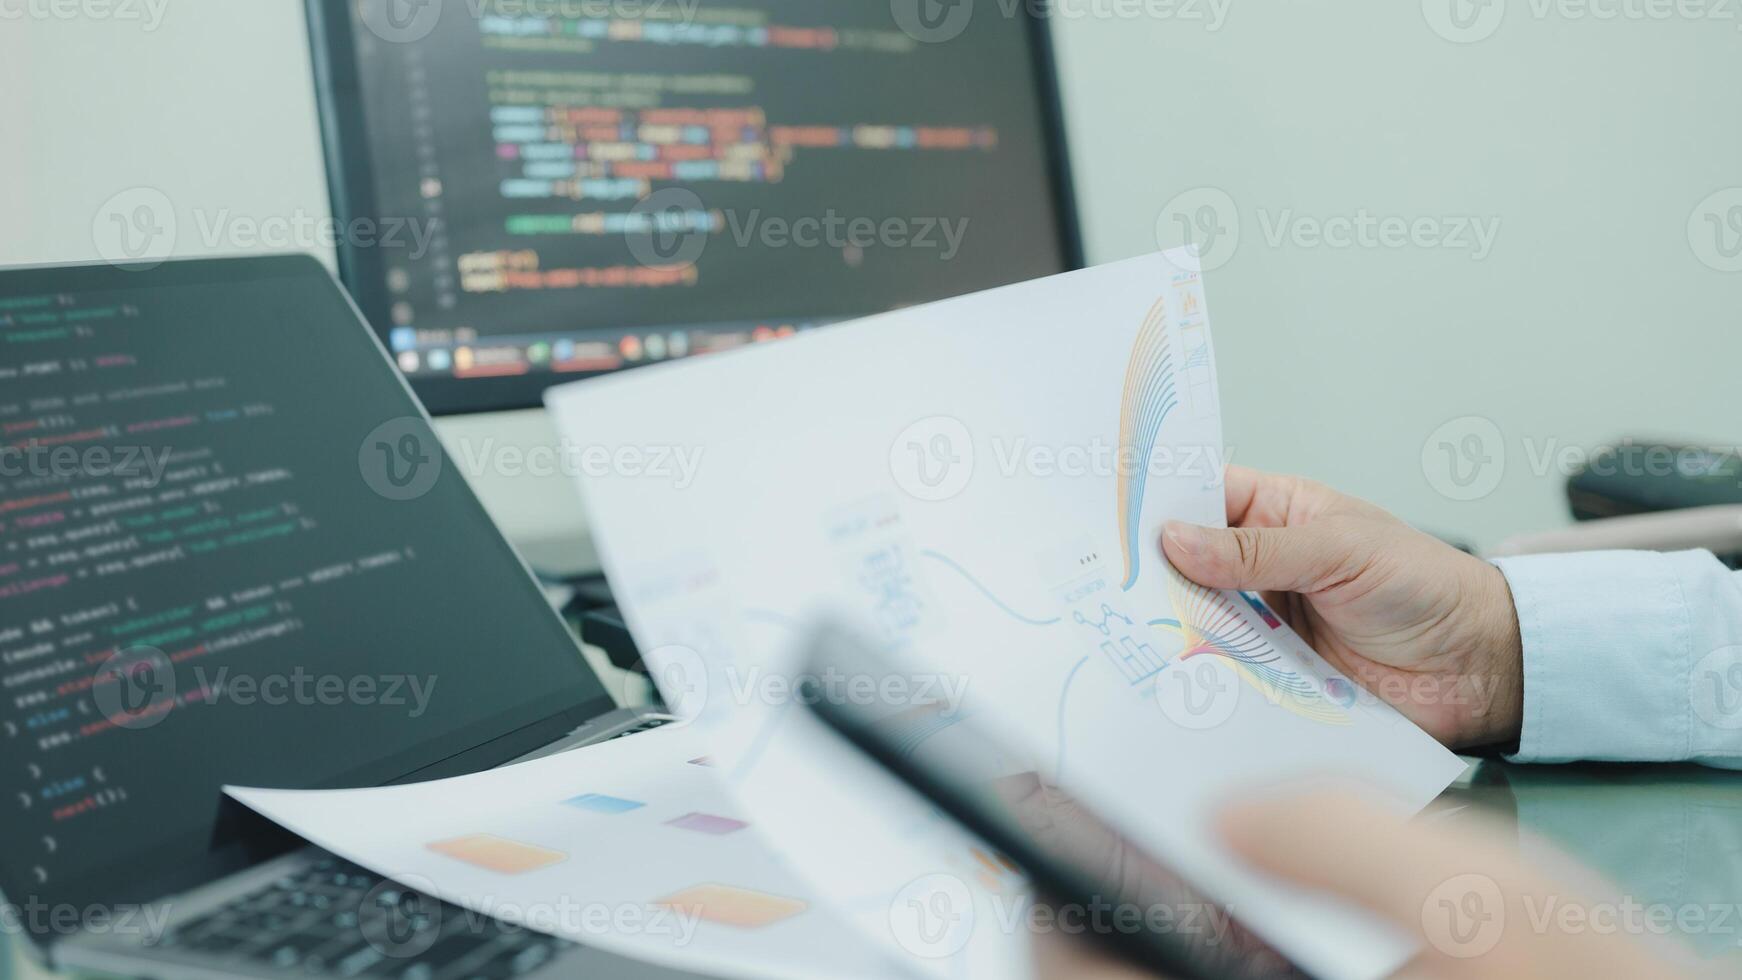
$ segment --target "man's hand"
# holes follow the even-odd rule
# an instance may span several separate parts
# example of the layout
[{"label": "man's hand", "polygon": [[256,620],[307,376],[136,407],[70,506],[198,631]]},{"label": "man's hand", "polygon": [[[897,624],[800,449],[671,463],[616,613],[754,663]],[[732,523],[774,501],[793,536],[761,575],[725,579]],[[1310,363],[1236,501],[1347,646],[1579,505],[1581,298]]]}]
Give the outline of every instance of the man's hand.
[{"label": "man's hand", "polygon": [[1520,863],[1515,846],[1502,843],[1508,830],[1503,826],[1450,829],[1407,819],[1357,796],[1324,792],[1237,806],[1221,815],[1221,834],[1235,852],[1262,871],[1299,886],[1340,896],[1393,924],[1423,946],[1404,976],[1453,980],[1506,977],[1566,980],[1598,976],[1639,980],[1664,980],[1687,975],[1669,962],[1674,950],[1657,944],[1649,928],[1616,926],[1611,913],[1616,903],[1585,893],[1580,886],[1558,881]]},{"label": "man's hand", "polygon": [[[1294,885],[1341,898],[1400,928],[1421,950],[1399,975],[1426,980],[1478,980],[1490,977],[1526,977],[1538,980],[1576,980],[1596,976],[1633,980],[1661,980],[1688,975],[1674,949],[1659,945],[1648,923],[1617,927],[1616,902],[1594,899],[1581,888],[1554,880],[1522,865],[1500,827],[1483,834],[1466,827],[1456,831],[1412,821],[1356,796],[1322,792],[1239,805],[1221,814],[1220,831],[1231,849],[1255,868]],[[1037,977],[1138,980],[1142,972],[1102,956],[1094,937],[1037,936]]]},{"label": "man's hand", "polygon": [[1451,748],[1510,743],[1518,738],[1523,710],[1522,650],[1517,617],[1507,583],[1499,569],[1412,528],[1376,506],[1302,479],[1230,467],[1225,480],[1230,529],[1210,529],[1173,521],[1163,535],[1163,553],[1183,575],[1207,587],[1257,590],[1321,656]]}]

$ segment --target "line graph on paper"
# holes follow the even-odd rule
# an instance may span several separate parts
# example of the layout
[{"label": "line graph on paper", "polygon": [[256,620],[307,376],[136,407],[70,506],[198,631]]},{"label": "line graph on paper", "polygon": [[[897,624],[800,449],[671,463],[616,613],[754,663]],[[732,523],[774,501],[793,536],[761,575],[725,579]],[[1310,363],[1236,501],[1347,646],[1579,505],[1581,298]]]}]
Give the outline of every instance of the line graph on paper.
[{"label": "line graph on paper", "polygon": [[1117,513],[1125,572],[1121,588],[1128,591],[1136,584],[1142,567],[1138,543],[1149,467],[1163,425],[1178,404],[1174,355],[1166,296],[1155,301],[1139,330],[1127,366],[1120,407],[1118,447],[1125,464],[1117,483]]},{"label": "line graph on paper", "polygon": [[[1228,683],[1260,693],[1267,704],[1314,723],[1347,724],[1347,714],[1323,693],[1321,682],[1291,667],[1270,634],[1281,624],[1237,594],[1211,591],[1181,578],[1142,537],[1149,460],[1167,441],[1184,390],[1214,406],[1213,364],[1200,283],[1195,273],[1175,274],[1147,308],[1132,340],[1117,406],[1120,452],[1135,463],[1118,473],[1113,542],[1090,531],[1065,535],[1056,545],[1034,556],[1030,573],[1018,566],[976,567],[969,556],[952,554],[915,537],[899,497],[872,497],[831,506],[823,515],[823,530],[836,561],[843,588],[885,649],[898,650],[919,644],[955,610],[984,610],[1022,629],[1046,634],[1060,652],[1055,668],[1038,668],[1038,675],[1058,684],[1056,719],[1059,764],[1063,765],[1071,694],[1086,678],[1109,678],[1136,697],[1161,704],[1159,686],[1167,672],[1191,667],[1182,683]],[[903,735],[914,749],[950,726],[934,717]]]}]

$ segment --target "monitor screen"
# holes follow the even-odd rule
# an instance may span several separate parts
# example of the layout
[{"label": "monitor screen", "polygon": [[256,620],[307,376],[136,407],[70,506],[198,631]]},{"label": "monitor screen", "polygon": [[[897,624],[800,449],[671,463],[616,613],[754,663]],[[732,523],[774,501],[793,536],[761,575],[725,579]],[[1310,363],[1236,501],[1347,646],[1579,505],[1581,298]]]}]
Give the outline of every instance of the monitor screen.
[{"label": "monitor screen", "polygon": [[487,0],[422,4],[400,0],[320,0],[314,17],[345,280],[432,412],[531,406],[548,385],[585,375],[784,337],[827,323],[1064,271],[1077,264],[1043,23],[1025,5],[907,0]]},{"label": "monitor screen", "polygon": [[435,441],[409,390],[329,274],[310,258],[179,262],[142,272],[104,267],[0,272],[0,741],[8,764],[0,767],[0,888],[17,907],[80,907],[149,900],[241,860],[251,843],[224,820],[222,786],[322,787],[390,783],[493,743],[501,751],[478,769],[557,737],[612,705],[558,616]]}]

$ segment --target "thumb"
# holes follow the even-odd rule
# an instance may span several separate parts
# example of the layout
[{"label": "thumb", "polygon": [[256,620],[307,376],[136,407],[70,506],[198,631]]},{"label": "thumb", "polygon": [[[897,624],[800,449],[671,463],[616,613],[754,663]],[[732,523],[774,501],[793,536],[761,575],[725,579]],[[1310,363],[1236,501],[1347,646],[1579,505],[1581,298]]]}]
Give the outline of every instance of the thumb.
[{"label": "thumb", "polygon": [[1338,534],[1330,522],[1322,521],[1297,527],[1220,529],[1173,521],[1164,526],[1163,547],[1165,556],[1186,577],[1209,588],[1289,592],[1308,592],[1355,564],[1358,537]]}]

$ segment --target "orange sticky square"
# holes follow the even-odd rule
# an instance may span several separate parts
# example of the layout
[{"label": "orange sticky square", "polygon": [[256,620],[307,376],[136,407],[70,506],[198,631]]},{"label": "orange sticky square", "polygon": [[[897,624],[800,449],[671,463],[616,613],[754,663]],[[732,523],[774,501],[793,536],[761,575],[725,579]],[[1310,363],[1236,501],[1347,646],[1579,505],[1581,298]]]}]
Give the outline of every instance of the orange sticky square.
[{"label": "orange sticky square", "polygon": [[752,890],[717,884],[704,884],[689,888],[660,900],[656,904],[715,923],[748,929],[762,928],[802,913],[808,909],[808,902]]},{"label": "orange sticky square", "polygon": [[426,844],[428,849],[486,870],[507,875],[521,874],[567,861],[568,854],[487,834],[475,834]]}]

